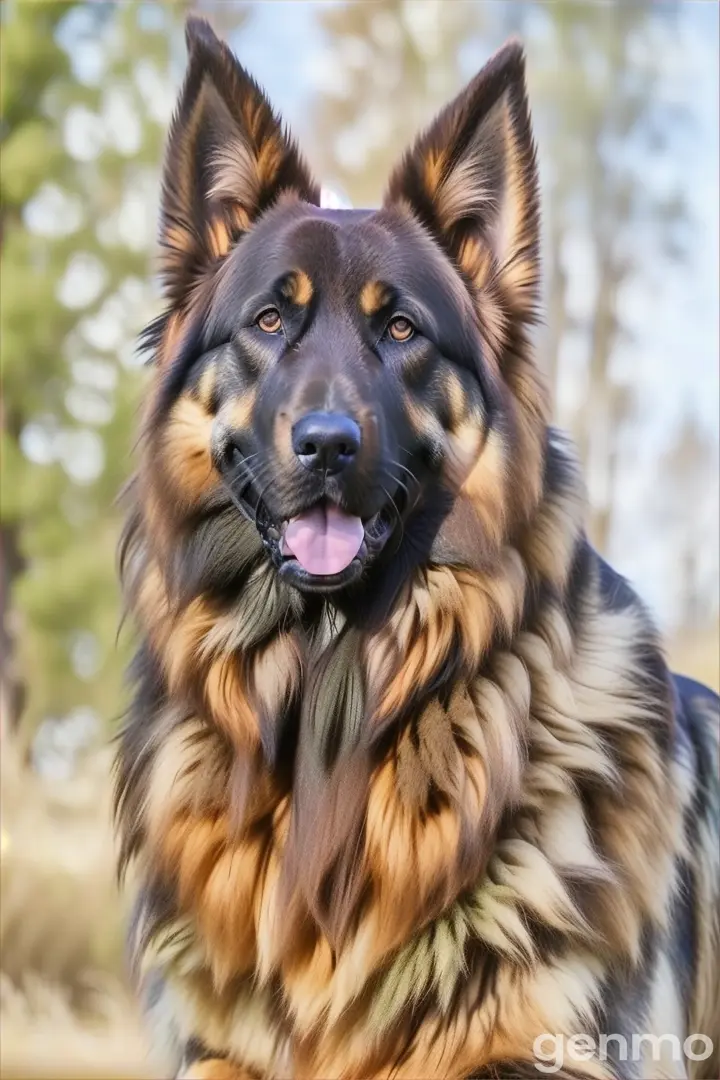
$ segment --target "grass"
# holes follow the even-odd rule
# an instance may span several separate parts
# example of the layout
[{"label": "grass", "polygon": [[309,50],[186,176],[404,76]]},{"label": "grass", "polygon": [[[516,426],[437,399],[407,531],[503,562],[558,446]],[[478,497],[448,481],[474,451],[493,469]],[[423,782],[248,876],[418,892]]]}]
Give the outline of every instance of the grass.
[{"label": "grass", "polygon": [[2,824],[2,858],[0,876],[0,1073],[3,1078],[102,1078],[162,1075],[162,1069],[149,1058],[148,1045],[123,973],[123,927],[125,915],[114,880],[114,849],[109,810],[109,755],[93,755],[72,782],[47,785],[19,765],[11,745],[4,745],[0,769]]},{"label": "grass", "polygon": [[118,985],[110,981],[86,989],[86,1004],[81,1010],[73,1003],[72,997],[62,986],[38,976],[28,976],[18,984],[3,975],[0,979],[0,1023],[2,1030],[0,1045],[0,1073],[4,1079],[27,1077],[36,1080],[65,1077],[105,1080],[123,1077],[148,1078],[162,1073],[152,1064],[138,1018],[129,1000]]},{"label": "grass", "polygon": [[709,686],[717,692],[720,692],[720,626],[716,625],[707,631],[688,632],[670,644],[669,657],[673,670],[691,677]]}]

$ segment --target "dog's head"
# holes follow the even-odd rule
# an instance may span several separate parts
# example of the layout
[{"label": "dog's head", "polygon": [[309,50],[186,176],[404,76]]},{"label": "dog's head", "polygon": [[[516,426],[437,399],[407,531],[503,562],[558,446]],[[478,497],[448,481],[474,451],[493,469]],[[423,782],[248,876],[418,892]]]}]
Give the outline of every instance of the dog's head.
[{"label": "dog's head", "polygon": [[319,188],[262,92],[204,21],[188,22],[189,66],[167,150],[161,220],[167,312],[150,330],[158,374],[148,415],[143,477],[147,513],[170,522],[173,536],[194,536],[193,575],[205,588],[225,586],[252,560],[267,559],[284,582],[304,592],[332,592],[351,599],[356,581],[400,580],[411,566],[428,560],[481,567],[497,553],[511,529],[528,516],[539,495],[546,421],[545,393],[529,353],[526,328],[534,321],[538,284],[538,221],[536,165],[525,92],[523,52],[515,42],[505,46],[417,141],[393,172],[380,210],[331,210],[320,207]]}]

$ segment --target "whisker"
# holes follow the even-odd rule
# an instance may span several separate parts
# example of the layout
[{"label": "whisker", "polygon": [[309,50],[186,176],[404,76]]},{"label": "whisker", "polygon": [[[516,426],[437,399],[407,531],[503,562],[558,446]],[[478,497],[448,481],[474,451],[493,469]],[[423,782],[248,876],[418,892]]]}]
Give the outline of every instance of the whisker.
[{"label": "whisker", "polygon": [[394,477],[385,469],[385,475],[390,477],[394,480],[396,484],[404,493],[409,500],[409,490],[406,484],[400,480]]},{"label": "whisker", "polygon": [[405,466],[401,463],[394,459],[393,459],[391,464],[395,467],[399,468],[409,475],[412,480],[417,484],[419,484],[419,482],[412,470]]},{"label": "whisker", "polygon": [[[233,488],[233,483],[221,469],[217,470],[223,485],[232,503],[247,521],[253,520],[248,511],[241,501],[243,494],[249,485],[256,482],[255,474],[249,463],[260,456],[260,451],[241,459],[237,467],[237,472],[242,471],[246,476],[238,491]],[[237,476],[232,476],[234,481]]]},{"label": "whisker", "polygon": [[[404,482],[396,477],[388,468],[383,468],[383,475],[393,482],[398,487],[402,490],[409,502],[411,497],[409,488]],[[390,465],[399,465],[399,463],[393,461]]]},{"label": "whisker", "polygon": [[239,461],[236,467],[236,473],[233,477],[233,481],[237,479],[237,474],[246,474],[251,481],[254,480],[254,473],[250,463],[252,461],[260,456],[260,451],[243,458]]},{"label": "whisker", "polygon": [[231,502],[247,522],[252,522],[252,518],[245,507],[240,500],[240,497],[236,496],[235,492],[226,477],[221,473],[220,475],[222,483],[226,491]]},{"label": "whisker", "polygon": [[269,488],[274,480],[270,476],[258,495],[255,507],[254,516],[256,528],[258,523],[258,512],[259,508],[263,502],[265,493]]},{"label": "whisker", "polygon": [[[411,481],[415,484],[416,490],[416,494],[409,509],[413,509],[419,500],[421,490],[421,486],[420,482],[414,473],[410,469],[393,459],[391,462],[392,467],[395,467],[401,469],[406,473],[407,473]],[[399,480],[396,480],[399,486],[403,487],[410,503],[411,499],[409,491]]]},{"label": "whisker", "polygon": [[400,529],[400,534],[396,550],[399,548],[402,543],[404,536],[404,525],[397,506],[392,496],[383,485],[380,485],[395,513],[396,519]]}]

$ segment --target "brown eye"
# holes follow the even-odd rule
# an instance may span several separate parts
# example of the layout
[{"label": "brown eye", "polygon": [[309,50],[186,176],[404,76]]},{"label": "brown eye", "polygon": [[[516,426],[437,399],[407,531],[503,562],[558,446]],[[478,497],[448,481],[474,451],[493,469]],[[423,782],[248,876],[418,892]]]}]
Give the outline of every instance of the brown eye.
[{"label": "brown eye", "polygon": [[392,319],[388,325],[388,331],[393,340],[400,342],[404,342],[410,339],[414,333],[414,328],[411,322],[406,318],[402,316],[397,316]]},{"label": "brown eye", "polygon": [[260,329],[269,334],[277,333],[282,327],[282,322],[279,312],[274,308],[270,308],[261,314],[256,321]]}]

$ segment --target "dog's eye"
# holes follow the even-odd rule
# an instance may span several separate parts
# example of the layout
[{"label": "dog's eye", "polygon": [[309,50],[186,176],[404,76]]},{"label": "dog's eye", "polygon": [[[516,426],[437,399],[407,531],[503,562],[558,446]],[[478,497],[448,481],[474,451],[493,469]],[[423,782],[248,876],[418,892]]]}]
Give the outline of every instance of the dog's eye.
[{"label": "dog's eye", "polygon": [[279,312],[274,308],[270,308],[265,311],[257,318],[256,323],[260,329],[269,334],[277,333],[282,327],[282,321]]},{"label": "dog's eye", "polygon": [[390,321],[388,325],[388,332],[394,341],[404,342],[410,339],[413,335],[415,331],[414,327],[410,321],[405,316],[395,316]]}]

